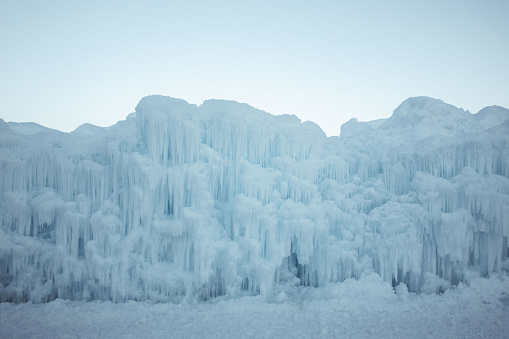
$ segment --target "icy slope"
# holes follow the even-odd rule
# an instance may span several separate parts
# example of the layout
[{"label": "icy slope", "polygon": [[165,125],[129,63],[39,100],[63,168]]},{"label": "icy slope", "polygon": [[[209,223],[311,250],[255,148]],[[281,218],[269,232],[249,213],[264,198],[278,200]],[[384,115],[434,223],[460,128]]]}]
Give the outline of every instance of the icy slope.
[{"label": "icy slope", "polygon": [[70,134],[0,122],[0,300],[42,302],[59,297],[75,299],[180,301],[185,298],[203,300],[220,295],[240,296],[261,294],[272,300],[284,300],[295,295],[299,286],[322,286],[374,271],[394,285],[404,282],[411,291],[436,292],[466,280],[465,267],[474,266],[484,276],[507,269],[509,220],[509,115],[506,109],[493,106],[474,115],[430,97],[411,98],[402,103],[389,119],[365,123],[353,120],[342,126],[342,136],[328,138],[315,123],[301,121],[294,116],[274,116],[237,102],[210,100],[198,107],[178,99],[152,95],[141,100],[135,114],[107,129],[85,124]]}]

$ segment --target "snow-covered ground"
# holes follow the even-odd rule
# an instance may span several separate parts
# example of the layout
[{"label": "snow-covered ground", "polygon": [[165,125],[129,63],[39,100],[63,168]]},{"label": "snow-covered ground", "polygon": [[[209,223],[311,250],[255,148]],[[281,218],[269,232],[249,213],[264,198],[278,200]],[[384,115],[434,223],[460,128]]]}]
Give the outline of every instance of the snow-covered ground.
[{"label": "snow-covered ground", "polygon": [[399,295],[375,273],[363,277],[358,281],[352,279],[320,288],[304,288],[293,302],[269,303],[260,296],[235,299],[217,299],[212,302],[183,304],[136,302],[132,301],[117,304],[107,301],[80,302],[59,299],[45,304],[0,304],[0,337],[5,338],[269,338],[501,338],[509,338],[509,277],[505,275],[494,275],[489,279],[472,277],[468,287],[461,284],[457,287],[439,295],[405,293],[404,289],[398,289]]}]

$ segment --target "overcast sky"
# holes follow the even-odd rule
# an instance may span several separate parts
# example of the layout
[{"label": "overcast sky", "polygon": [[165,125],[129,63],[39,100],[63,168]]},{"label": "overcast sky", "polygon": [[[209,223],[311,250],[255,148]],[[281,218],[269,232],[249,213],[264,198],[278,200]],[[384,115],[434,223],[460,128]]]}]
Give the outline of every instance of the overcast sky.
[{"label": "overcast sky", "polygon": [[475,113],[483,107],[491,105],[509,106],[509,1],[478,0],[418,1],[69,1],[1,0],[0,5],[0,117],[7,121],[31,121],[67,132],[86,122],[107,127],[133,112],[137,103],[144,95],[159,94],[181,98],[198,105],[207,99],[225,99],[244,102],[273,114],[296,114],[300,119],[317,122],[329,136],[339,134],[341,124],[354,117],[362,121],[389,117],[401,102],[411,96],[431,96]]}]

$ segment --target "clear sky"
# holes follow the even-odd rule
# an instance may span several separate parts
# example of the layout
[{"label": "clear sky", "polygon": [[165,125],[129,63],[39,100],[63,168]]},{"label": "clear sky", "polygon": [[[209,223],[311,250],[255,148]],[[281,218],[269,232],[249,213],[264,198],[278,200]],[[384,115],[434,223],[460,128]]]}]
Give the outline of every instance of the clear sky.
[{"label": "clear sky", "polygon": [[207,99],[226,99],[244,102],[273,114],[296,114],[300,119],[317,122],[329,136],[339,134],[341,124],[354,117],[361,121],[388,117],[401,102],[411,96],[431,96],[475,113],[483,107],[491,105],[509,106],[509,1],[480,0],[414,1],[111,1],[76,0],[49,1],[0,0],[0,117],[7,121],[31,121],[67,132],[86,122],[101,126],[111,125],[133,112],[138,101],[145,95],[160,94],[181,98],[198,105]]}]

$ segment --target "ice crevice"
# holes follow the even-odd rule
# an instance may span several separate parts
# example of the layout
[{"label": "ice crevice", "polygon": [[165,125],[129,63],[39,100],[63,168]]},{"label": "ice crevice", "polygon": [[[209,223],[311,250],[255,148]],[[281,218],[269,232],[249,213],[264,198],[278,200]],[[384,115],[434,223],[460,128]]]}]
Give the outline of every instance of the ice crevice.
[{"label": "ice crevice", "polygon": [[340,136],[327,138],[318,126],[289,115],[274,116],[245,104],[212,99],[197,107],[179,99],[153,95],[140,100],[135,113],[108,129],[85,125],[68,134],[40,127],[36,133],[20,124],[0,122],[0,301],[23,302],[44,302],[59,298],[82,300],[147,300],[164,301],[205,300],[225,295],[231,297],[260,294],[271,300],[287,300],[302,286],[318,287],[375,272],[394,287],[404,282],[411,292],[439,293],[461,282],[468,283],[467,267],[478,271],[483,277],[509,269],[509,111],[499,106],[474,115],[435,99],[422,97],[406,99],[390,118],[369,122],[352,120],[342,126]]}]

